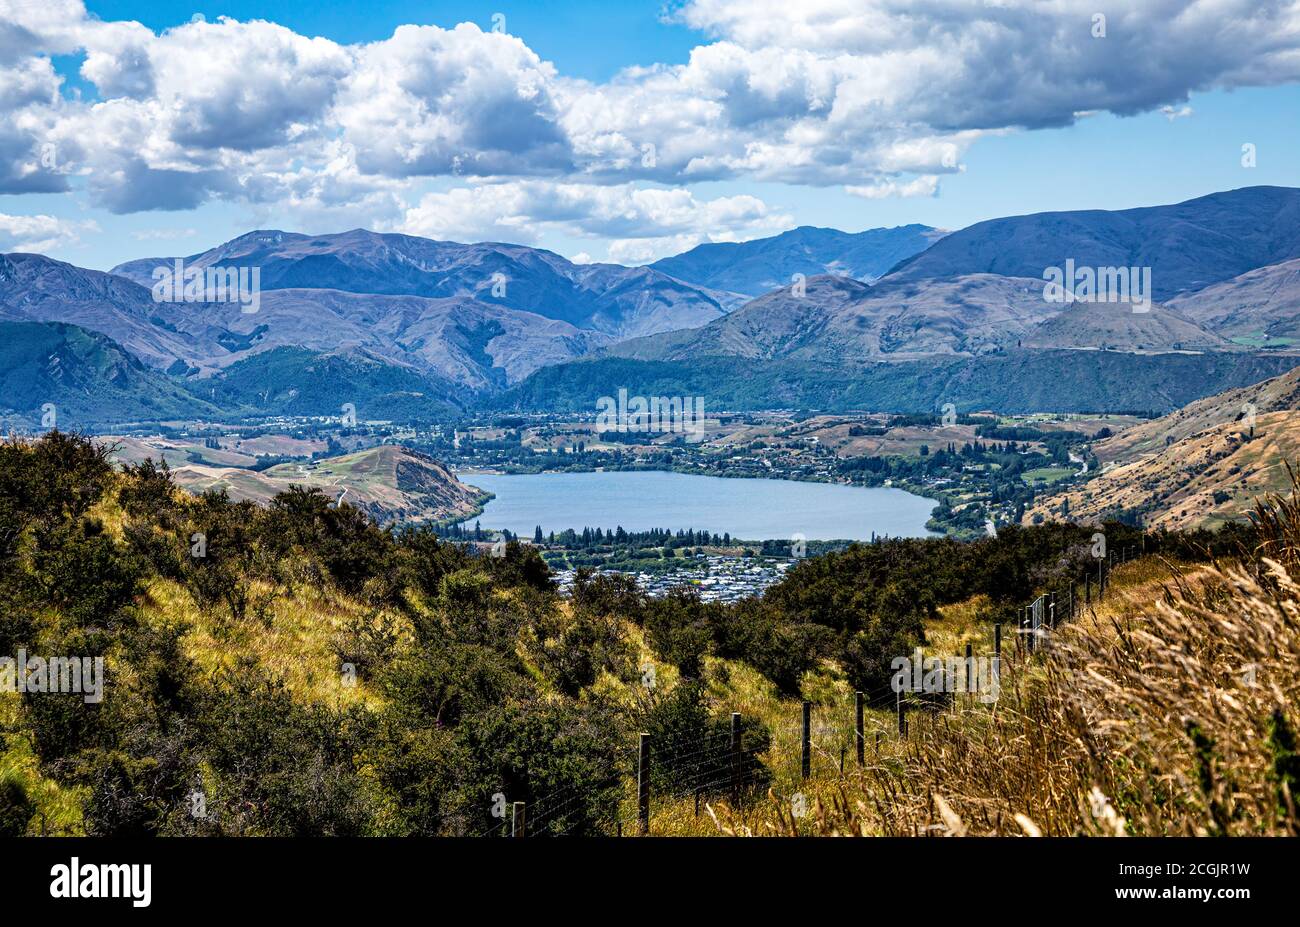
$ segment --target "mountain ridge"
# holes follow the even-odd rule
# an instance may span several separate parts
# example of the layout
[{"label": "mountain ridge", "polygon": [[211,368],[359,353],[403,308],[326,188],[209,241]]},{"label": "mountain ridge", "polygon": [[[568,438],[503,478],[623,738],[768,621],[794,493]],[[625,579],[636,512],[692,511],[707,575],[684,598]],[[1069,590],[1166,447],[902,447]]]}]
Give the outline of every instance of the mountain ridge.
[{"label": "mountain ridge", "polygon": [[795,273],[809,277],[830,273],[869,283],[883,275],[899,260],[925,249],[948,232],[914,223],[890,228],[879,228],[853,233],[823,227],[801,226],[770,237],[739,242],[704,243],[680,254],[653,262],[650,267],[688,282],[755,297],[790,284]]},{"label": "mountain ridge", "polygon": [[741,299],[732,294],[706,290],[649,269],[607,264],[579,265],[547,250],[500,242],[461,243],[438,241],[397,233],[380,233],[361,229],[315,236],[272,229],[249,232],[202,252],[183,257],[155,257],[132,260],[113,267],[113,273],[149,286],[154,269],[181,260],[186,267],[205,268],[226,262],[259,269],[262,290],[325,289],[379,296],[469,297],[611,335],[631,336],[700,324],[723,315]]}]

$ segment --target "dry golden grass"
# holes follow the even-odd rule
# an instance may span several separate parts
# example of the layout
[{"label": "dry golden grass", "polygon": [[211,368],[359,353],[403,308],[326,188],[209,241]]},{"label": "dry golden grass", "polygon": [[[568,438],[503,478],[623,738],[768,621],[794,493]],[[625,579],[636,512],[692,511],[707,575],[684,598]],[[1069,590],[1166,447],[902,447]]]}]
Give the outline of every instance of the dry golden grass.
[{"label": "dry golden grass", "polygon": [[28,835],[84,836],[82,805],[90,790],[83,787],[65,787],[41,774],[29,734],[18,728],[17,719],[20,696],[14,692],[0,692],[0,781],[11,778],[16,779],[36,807],[28,828]]},{"label": "dry golden grass", "polygon": [[383,616],[324,585],[298,584],[289,592],[272,590],[261,582],[253,583],[252,595],[266,601],[266,620],[233,621],[220,609],[199,609],[188,591],[174,581],[157,579],[151,581],[144,597],[145,620],[184,628],[181,640],[186,653],[207,674],[237,667],[240,660],[252,658],[272,677],[283,681],[290,692],[304,702],[340,707],[363,704],[376,709],[383,703],[380,696],[360,679],[353,681],[343,674],[337,645],[347,636],[351,621],[379,621]]},{"label": "dry golden grass", "polygon": [[[1029,659],[1005,648],[1001,697],[993,706],[959,701],[947,712],[910,714],[908,738],[898,738],[889,715],[868,715],[865,765],[855,763],[850,729],[845,773],[838,773],[838,732],[851,723],[851,694],[818,710],[833,717],[821,730],[814,712],[814,774],[799,778],[799,707],[794,700],[749,701],[773,728],[774,785],[766,799],[733,809],[725,799],[710,804],[698,819],[690,802],[669,806],[651,822],[653,833],[751,835],[1300,835],[1294,791],[1300,778],[1296,731],[1300,726],[1300,585],[1300,484],[1288,499],[1271,498],[1255,514],[1266,538],[1259,561],[1190,566],[1145,557],[1115,569],[1109,595],[1071,625],[1060,628],[1045,649]],[[948,608],[926,634],[936,652],[955,651],[970,639],[980,651],[979,601]],[[887,731],[878,743],[872,728]]]}]

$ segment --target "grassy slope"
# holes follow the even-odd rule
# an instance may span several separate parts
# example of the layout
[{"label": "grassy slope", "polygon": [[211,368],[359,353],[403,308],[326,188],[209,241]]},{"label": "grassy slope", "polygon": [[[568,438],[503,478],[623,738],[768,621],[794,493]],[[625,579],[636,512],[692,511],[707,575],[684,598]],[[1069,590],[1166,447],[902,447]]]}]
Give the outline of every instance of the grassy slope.
[{"label": "grassy slope", "polygon": [[[128,462],[146,458],[165,459],[173,469],[177,484],[195,493],[224,488],[235,501],[247,499],[263,504],[293,485],[319,489],[334,499],[345,493],[346,501],[361,508],[381,523],[398,518],[409,522],[459,520],[477,515],[487,496],[478,489],[461,483],[440,462],[397,446],[384,445],[341,456],[319,460],[314,465],[286,463],[259,472],[237,466],[238,459],[253,459],[236,452],[181,445],[160,450],[131,439],[116,439],[120,446],[117,458]],[[193,463],[194,453],[215,464],[228,460],[235,461],[229,467]]]},{"label": "grassy slope", "polygon": [[[800,776],[800,699],[781,696],[771,683],[745,664],[710,657],[705,674],[715,713],[739,712],[763,722],[772,732],[772,748],[762,757],[774,775],[770,797],[733,811],[725,800],[710,799],[698,817],[690,798],[657,803],[651,830],[662,835],[737,833],[944,833],[1097,832],[1113,825],[1112,812],[1124,815],[1144,832],[1198,832],[1194,817],[1162,819],[1136,790],[1154,772],[1184,783],[1197,779],[1184,749],[1161,726],[1190,715],[1223,722],[1215,732],[1241,794],[1223,800],[1254,804],[1256,817],[1243,816],[1242,829],[1267,827],[1258,816],[1263,781],[1257,719],[1275,700],[1294,709],[1298,686],[1290,669],[1298,655],[1296,590],[1289,592],[1290,628],[1269,624],[1276,608],[1251,612],[1260,597],[1240,581],[1236,599],[1196,591],[1216,587],[1214,570],[1201,566],[1174,582],[1176,567],[1147,557],[1116,569],[1110,598],[1058,639],[1087,658],[1098,678],[1118,677],[1125,687],[1113,691],[1061,681],[1060,666],[1017,658],[1012,634],[1004,637],[1003,698],[993,709],[979,704],[936,715],[910,714],[911,737],[898,739],[889,694],[873,693],[866,721],[867,765],[857,768],[853,750],[853,692],[837,667],[828,663],[804,676],[801,696],[814,703],[812,776]],[[301,702],[379,707],[381,697],[362,681],[350,686],[339,673],[337,641],[358,623],[396,622],[400,633],[403,619],[323,587],[304,574],[283,597],[264,595],[265,621],[231,622],[199,611],[183,587],[155,578],[140,601],[145,621],[187,627],[182,646],[205,672],[249,658],[282,677]],[[78,834],[83,793],[41,778],[21,730],[6,737],[0,769],[21,777],[39,806],[32,826],[53,833]],[[980,655],[992,648],[987,601],[973,599],[946,607],[927,628],[927,654],[959,654],[969,642]],[[1115,762],[1135,735],[1124,726],[1171,737],[1144,766]],[[656,660],[637,627],[625,628],[642,664],[655,663],[657,688],[666,692],[678,683],[674,669]],[[1093,736],[1097,776],[1108,787],[1106,802],[1087,808],[1087,763],[1078,746]],[[637,686],[604,675],[594,687],[631,704],[646,696]],[[1068,695],[1081,695],[1094,712],[1082,734],[1069,728]],[[1261,666],[1263,688],[1234,689],[1234,678],[1246,659]],[[93,513],[120,538],[123,518],[114,503],[102,503]],[[1134,630],[1170,646],[1133,655]],[[1129,664],[1173,677],[1163,682],[1119,675]],[[12,722],[16,695],[0,695],[0,720]],[[1201,601],[1214,604],[1190,623],[1180,618]],[[790,813],[799,797],[809,812],[800,818]],[[1153,613],[1149,604],[1163,598],[1172,605]],[[1215,702],[1229,688],[1232,703]],[[633,792],[629,782],[624,801],[630,808]],[[1179,584],[1190,592],[1169,598]],[[1222,719],[1206,714],[1214,704]],[[1194,807],[1195,794],[1180,801]]]},{"label": "grassy slope", "polygon": [[[805,677],[803,696],[813,700],[811,778],[800,777],[800,700],[778,697],[754,672],[730,665],[731,681],[712,687],[717,701],[760,716],[773,730],[773,747],[765,759],[776,775],[768,800],[735,810],[722,800],[695,817],[692,801],[681,801],[652,818],[652,832],[659,835],[916,835],[964,833],[1107,833],[1105,811],[1093,817],[1085,795],[1047,795],[1060,786],[1061,771],[1046,766],[1055,747],[1046,742],[1028,746],[1041,719],[1033,714],[1045,698],[1060,697],[1060,689],[1048,691],[1052,673],[1040,657],[1028,661],[1017,654],[1013,633],[1004,627],[1002,698],[995,708],[962,704],[942,714],[909,713],[909,738],[897,736],[895,712],[886,707],[866,711],[865,766],[857,767],[853,750],[853,692],[830,670]],[[1147,605],[1170,587],[1171,564],[1147,557],[1115,568],[1110,595],[1077,622],[1068,634],[1083,633],[1113,646],[1120,628],[1139,623]],[[928,625],[926,655],[961,653],[970,642],[976,655],[992,653],[992,630],[980,617],[988,603],[978,597],[943,609],[940,621]],[[1003,749],[1005,769],[986,768],[974,756],[992,743]],[[1207,568],[1194,568],[1190,582],[1206,578]],[[1030,766],[1023,781],[1015,781],[1018,765]],[[797,801],[807,810],[803,817],[793,814]],[[1025,748],[1016,756],[1004,740]],[[845,750],[844,771],[840,771],[840,748]]]},{"label": "grassy slope", "polygon": [[1048,518],[1060,517],[1062,503],[1068,500],[1070,518],[1077,521],[1099,521],[1118,510],[1141,510],[1146,527],[1176,529],[1208,527],[1243,518],[1261,493],[1284,491],[1290,482],[1284,462],[1300,458],[1300,411],[1258,414],[1254,439],[1245,438],[1242,423],[1229,420],[1142,457],[1110,469],[1078,487],[1040,500],[1026,513],[1026,524],[1038,514]]}]

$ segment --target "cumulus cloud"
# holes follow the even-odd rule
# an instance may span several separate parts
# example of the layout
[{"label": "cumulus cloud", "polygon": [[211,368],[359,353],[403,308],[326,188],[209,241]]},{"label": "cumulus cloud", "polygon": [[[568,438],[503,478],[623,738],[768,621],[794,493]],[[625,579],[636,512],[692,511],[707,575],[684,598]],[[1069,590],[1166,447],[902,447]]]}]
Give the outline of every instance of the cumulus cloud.
[{"label": "cumulus cloud", "polygon": [[397,176],[464,174],[481,176],[543,173],[568,170],[573,166],[552,90],[556,78],[554,67],[543,61],[519,39],[502,33],[484,32],[469,22],[448,30],[430,26],[401,26],[390,39],[359,47],[332,116],[354,149],[362,171]]},{"label": "cumulus cloud", "polygon": [[544,231],[555,231],[570,237],[611,240],[610,259],[650,260],[711,240],[741,240],[777,232],[793,224],[790,216],[772,212],[762,200],[746,195],[701,199],[685,188],[645,188],[633,184],[605,185],[527,180],[462,187],[424,195],[416,206],[407,211],[398,230],[426,237],[464,241],[489,240],[535,243]]},{"label": "cumulus cloud", "polygon": [[[626,254],[702,235],[746,234],[755,222],[755,204],[673,199],[659,185],[741,179],[845,187],[865,197],[931,195],[974,143],[990,133],[1066,125],[1092,112],[1188,114],[1191,92],[1300,81],[1300,0],[1153,0],[1112,10],[1099,31],[1092,0],[808,0],[688,0],[672,14],[709,37],[681,64],[630,68],[601,83],[566,77],[519,38],[466,23],[451,28],[405,25],[381,41],[350,45],[304,36],[271,22],[199,21],[156,32],[138,23],[100,21],[77,0],[0,0],[0,193],[51,192],[82,182],[94,203],[115,212],[192,208],[217,198],[323,218],[346,214],[462,234],[478,229],[532,241],[547,224],[585,235],[608,234]],[[433,194],[412,207],[404,201],[421,179],[479,179],[482,192]],[[54,55],[81,55],[80,75],[95,89],[85,98],[63,86],[50,61]],[[42,163],[41,152],[52,143],[59,153],[55,168]]]},{"label": "cumulus cloud", "polygon": [[81,233],[95,231],[97,226],[92,222],[72,222],[48,215],[9,215],[0,213],[0,252],[13,251],[42,253],[76,243]]}]

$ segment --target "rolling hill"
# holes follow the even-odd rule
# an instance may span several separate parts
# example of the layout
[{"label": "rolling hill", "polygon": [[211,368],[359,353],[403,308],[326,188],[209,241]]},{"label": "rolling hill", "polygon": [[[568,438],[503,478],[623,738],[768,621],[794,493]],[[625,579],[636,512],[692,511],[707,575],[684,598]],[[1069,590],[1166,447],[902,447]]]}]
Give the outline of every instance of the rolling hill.
[{"label": "rolling hill", "polygon": [[804,360],[830,364],[856,364],[872,360],[909,360],[932,355],[978,355],[1013,347],[1036,326],[1060,310],[1042,299],[1041,282],[985,275],[922,283],[883,280],[871,286],[843,277],[823,276],[808,279],[803,297],[786,287],[764,295],[724,318],[696,330],[656,335],[620,343],[605,351],[609,355],[672,361],[711,356]]},{"label": "rolling hill", "polygon": [[1231,342],[1167,308],[1155,305],[1147,312],[1134,312],[1129,305],[1117,303],[1076,303],[1043,322],[1027,335],[1023,342],[1024,347],[1081,350],[1123,350],[1138,353],[1155,353],[1173,351],[1227,351],[1235,349]]},{"label": "rolling hill", "polygon": [[[1038,500],[1025,518],[1067,516],[1075,521],[1096,522],[1120,513],[1139,518],[1146,527],[1175,529],[1209,526],[1244,517],[1261,493],[1287,491],[1291,482],[1285,466],[1300,459],[1300,369],[1269,380],[1202,399],[1163,417],[1140,424],[1095,444],[1093,450],[1105,469],[1080,487]],[[1247,418],[1252,407],[1255,413],[1253,434]]]},{"label": "rolling hill", "polygon": [[1256,269],[1170,301],[1167,307],[1226,337],[1244,345],[1264,348],[1289,346],[1300,342],[1300,259],[1294,259]]},{"label": "rolling hill", "polygon": [[[292,485],[319,489],[336,501],[340,498],[370,515],[378,522],[416,523],[466,519],[476,514],[489,494],[461,482],[436,459],[400,446],[384,445],[349,454],[300,464],[284,464],[259,472],[243,468],[185,464],[172,471],[177,484],[194,493],[223,488],[234,501],[246,499],[263,504]],[[138,459],[142,451],[137,446],[125,454],[126,459]],[[157,455],[160,460],[165,454],[159,449]]]}]

